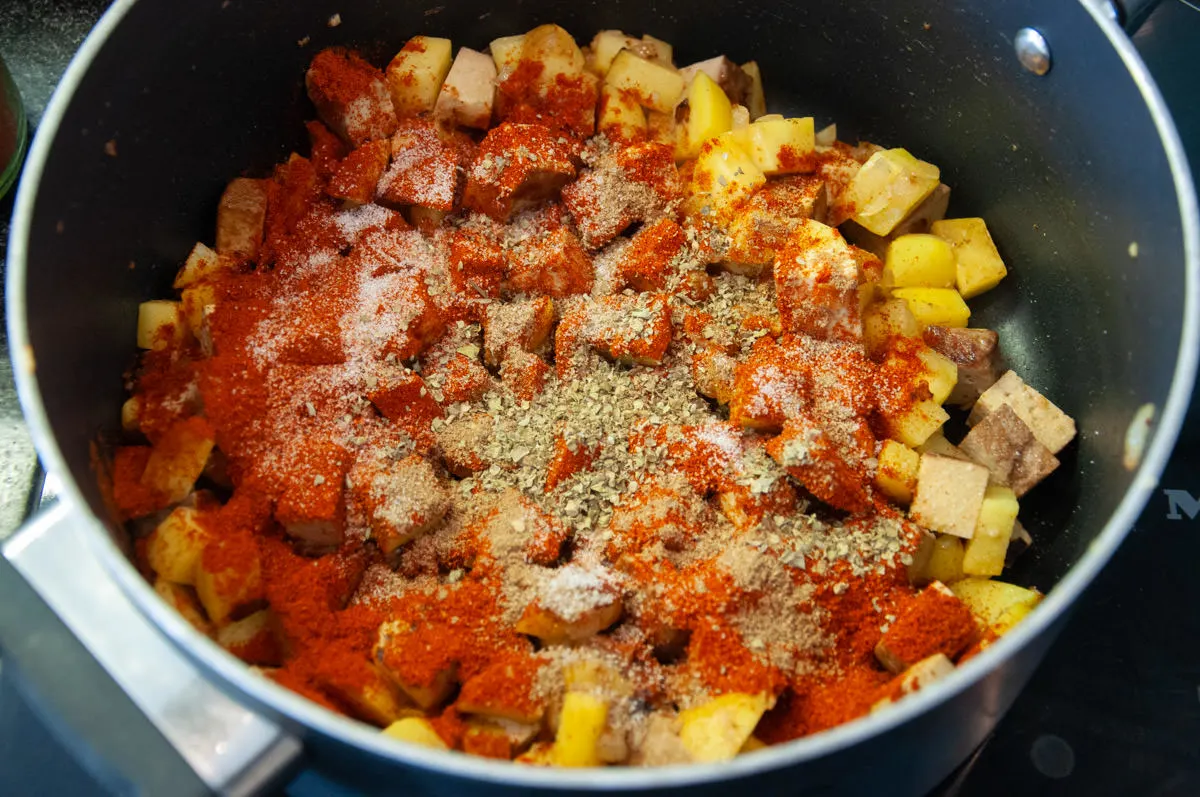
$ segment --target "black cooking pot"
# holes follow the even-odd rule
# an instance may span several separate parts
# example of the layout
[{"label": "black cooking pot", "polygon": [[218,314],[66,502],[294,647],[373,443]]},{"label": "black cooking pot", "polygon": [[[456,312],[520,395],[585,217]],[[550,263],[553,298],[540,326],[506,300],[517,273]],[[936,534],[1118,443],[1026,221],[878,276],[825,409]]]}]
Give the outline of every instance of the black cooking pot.
[{"label": "black cooking pot", "polygon": [[[23,402],[39,451],[65,482],[66,507],[33,523],[5,546],[5,555],[84,642],[196,773],[195,786],[249,794],[299,757],[365,790],[408,794],[685,788],[716,795],[738,788],[785,794],[916,794],[931,787],[989,733],[1030,676],[1078,595],[1117,547],[1158,479],[1187,405],[1197,357],[1196,307],[1200,252],[1195,194],[1177,136],[1153,83],[1105,4],[1058,0],[950,4],[938,0],[750,3],[596,2],[439,3],[447,0],[278,3],[118,0],[85,44],[45,116],[18,199],[8,266],[9,333]],[[428,33],[481,49],[491,39],[555,21],[583,40],[602,27],[649,33],[674,43],[679,64],[721,53],[761,63],[772,109],[838,122],[841,137],[906,147],[942,168],[955,216],[983,215],[1012,271],[1002,288],[975,302],[974,325],[998,328],[1013,367],[1077,419],[1081,433],[1056,475],[1024,502],[1023,517],[1036,543],[1010,577],[1050,592],[1028,621],[946,679],[890,710],[816,736],[740,757],[729,764],[655,770],[610,769],[584,772],[525,768],[394,744],[364,725],[338,717],[260,678],[197,633],[158,600],[123,555],[128,541],[107,518],[90,464],[90,445],[118,419],[139,301],[168,295],[173,274],[194,241],[211,239],[217,197],[231,175],[264,175],[293,149],[303,150],[304,68],[317,48],[351,44],[382,64],[410,34]]]}]

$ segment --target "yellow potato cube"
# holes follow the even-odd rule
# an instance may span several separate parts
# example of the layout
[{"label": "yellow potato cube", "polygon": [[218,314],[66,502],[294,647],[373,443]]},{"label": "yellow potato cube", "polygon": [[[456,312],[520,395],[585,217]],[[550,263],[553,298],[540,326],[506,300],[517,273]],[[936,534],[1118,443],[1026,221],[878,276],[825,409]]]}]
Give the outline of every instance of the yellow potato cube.
[{"label": "yellow potato cube", "polygon": [[739,751],[739,754],[745,754],[768,747],[769,745],[757,737],[758,736],[751,735]]},{"label": "yellow potato cube", "polygon": [[782,119],[759,119],[746,128],[744,134],[746,151],[759,169],[767,175],[778,175],[814,171],[816,164],[812,156],[815,146],[813,118],[809,117]]},{"label": "yellow potato cube", "polygon": [[871,232],[886,237],[919,204],[937,187],[940,181],[940,171],[936,166],[917,159],[906,150],[898,148],[876,152],[855,175],[846,191],[845,203],[854,208],[853,219]]},{"label": "yellow potato cube", "polygon": [[609,704],[600,698],[587,692],[567,692],[564,697],[556,735],[550,757],[554,765],[565,767],[581,767],[598,766],[603,763],[598,751],[598,743],[605,729]]},{"label": "yellow potato cube", "polygon": [[873,356],[882,352],[893,337],[916,337],[920,335],[921,329],[905,301],[900,299],[892,299],[868,307],[863,316],[863,325],[864,345],[868,354]]},{"label": "yellow potato cube", "polygon": [[618,90],[627,90],[636,94],[642,106],[664,113],[671,113],[682,97],[685,87],[684,80],[677,70],[639,57],[629,50],[622,50],[614,59],[605,79],[605,83]]},{"label": "yellow potato cube", "polygon": [[616,57],[622,50],[632,47],[637,40],[618,30],[603,30],[596,34],[590,45],[592,58],[591,65],[594,71],[601,76],[606,75]]},{"label": "yellow potato cube", "polygon": [[747,93],[746,102],[751,120],[755,120],[765,115],[766,111],[765,95],[760,67],[755,60],[741,65],[742,70],[750,79],[750,87]]},{"label": "yellow potato cube", "polygon": [[726,206],[749,195],[766,183],[766,177],[747,154],[736,143],[730,131],[703,143],[696,161],[693,184],[702,193],[708,193],[711,201],[720,206]]},{"label": "yellow potato cube", "polygon": [[958,381],[958,367],[953,361],[929,347],[919,349],[917,355],[925,367],[923,378],[930,390],[934,401],[940,404],[944,403],[950,395]]},{"label": "yellow potato cube", "polygon": [[127,432],[135,432],[140,431],[140,416],[142,404],[142,399],[138,396],[132,396],[123,403],[121,409],[121,425],[123,430]]},{"label": "yellow potato cube", "polygon": [[571,35],[559,25],[547,24],[536,27],[524,35],[520,60],[540,63],[542,68],[537,77],[537,83],[544,88],[552,87],[559,76],[574,77],[584,72],[585,61],[582,52]]},{"label": "yellow potato cube", "polygon": [[520,35],[503,37],[494,40],[490,43],[489,48],[499,76],[501,80],[515,69],[521,58],[524,42],[524,34]]},{"label": "yellow potato cube", "polygon": [[884,440],[877,458],[878,464],[874,481],[876,487],[889,498],[899,504],[907,505],[911,502],[916,483],[920,457],[916,451],[894,440]]},{"label": "yellow potato cube", "polygon": [[965,218],[935,221],[931,226],[932,234],[946,241],[952,249],[956,260],[956,280],[957,288],[964,298],[969,299],[995,287],[1007,275],[1007,269],[982,218]]},{"label": "yellow potato cube", "polygon": [[436,749],[445,750],[449,748],[436,731],[428,719],[421,717],[404,717],[393,722],[381,731],[385,735],[411,744]]},{"label": "yellow potato cube", "polygon": [[729,98],[716,82],[704,72],[698,72],[688,88],[689,113],[686,125],[684,158],[692,158],[698,155],[703,142],[731,130],[733,125],[732,108]]},{"label": "yellow potato cube", "polygon": [[634,46],[647,59],[667,67],[673,67],[673,46],[667,42],[644,33],[640,42]]},{"label": "yellow potato cube", "polygon": [[181,298],[181,310],[188,329],[194,337],[200,338],[202,333],[207,312],[216,305],[216,286],[209,282],[201,282],[189,286],[182,291]]},{"label": "yellow potato cube", "polygon": [[951,246],[941,238],[927,234],[910,234],[897,237],[887,247],[882,283],[886,288],[920,287],[943,288],[953,287],[955,283],[955,257]]},{"label": "yellow potato cube", "polygon": [[696,762],[715,762],[729,760],[736,756],[749,739],[762,716],[775,702],[766,694],[729,693],[711,700],[699,706],[680,712],[680,738],[685,748]]},{"label": "yellow potato cube", "polygon": [[191,418],[172,424],[154,446],[141,477],[141,484],[162,495],[168,503],[176,503],[183,500],[191,491],[196,480],[202,473],[214,446],[213,429],[201,418]]},{"label": "yellow potato cube", "polygon": [[220,255],[215,251],[202,243],[197,242],[194,246],[174,280],[173,287],[178,290],[185,288],[193,283],[212,279],[225,270],[232,264],[231,260]]},{"label": "yellow potato cube", "polygon": [[203,634],[211,636],[213,632],[213,628],[206,616],[193,590],[184,585],[177,584],[160,577],[154,581],[154,591],[180,614],[194,627]]},{"label": "yellow potato cube", "polygon": [[960,294],[953,288],[930,288],[911,287],[897,289],[891,292],[893,297],[905,300],[911,312],[922,327],[935,326],[958,328],[966,327],[970,316],[970,310]]},{"label": "yellow potato cube", "polygon": [[950,586],[955,595],[966,605],[978,619],[999,635],[1011,628],[1040,602],[1043,596],[1039,591],[985,578],[972,577],[963,579]]},{"label": "yellow potato cube", "polygon": [[151,300],[140,303],[137,322],[137,347],[149,350],[162,350],[167,348],[174,342],[182,340],[186,327],[179,302],[164,300]]},{"label": "yellow potato cube", "polygon": [[924,569],[922,581],[937,581],[948,584],[961,580],[964,576],[962,565],[964,554],[964,545],[961,539],[952,535],[938,535],[933,544],[929,559]]},{"label": "yellow potato cube", "polygon": [[[263,592],[260,559],[256,556],[250,561],[239,566],[212,570],[205,568],[203,556],[197,563],[195,579],[196,593],[209,618],[218,625],[223,625],[235,615],[241,613],[261,601]],[[221,545],[221,540],[214,540],[210,544]]]},{"label": "yellow potato cube", "polygon": [[912,448],[917,448],[923,444],[949,420],[949,414],[936,402],[931,399],[919,402],[907,411],[901,414],[883,417],[883,421],[887,436]]},{"label": "yellow potato cube", "polygon": [[201,521],[201,513],[191,507],[178,507],[159,524],[146,540],[146,561],[159,577],[178,584],[195,585],[197,564],[209,539],[209,532]]},{"label": "yellow potato cube", "polygon": [[597,130],[612,138],[618,138],[627,141],[635,141],[648,135],[646,112],[638,104],[608,85],[601,88],[598,111]]},{"label": "yellow potato cube", "polygon": [[1000,486],[988,486],[974,534],[966,546],[962,565],[963,573],[972,576],[998,576],[1003,570],[1008,546],[1019,509],[1017,498],[1011,488]]},{"label": "yellow potato cube", "polygon": [[387,66],[386,77],[396,115],[402,118],[432,111],[452,62],[452,42],[448,39],[418,35],[410,38]]}]

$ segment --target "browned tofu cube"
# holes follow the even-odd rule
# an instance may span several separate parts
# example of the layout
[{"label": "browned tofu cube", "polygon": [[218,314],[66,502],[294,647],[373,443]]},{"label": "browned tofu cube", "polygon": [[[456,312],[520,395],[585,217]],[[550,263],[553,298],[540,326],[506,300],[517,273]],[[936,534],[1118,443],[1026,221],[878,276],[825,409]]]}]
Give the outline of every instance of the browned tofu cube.
[{"label": "browned tofu cube", "polygon": [[459,230],[454,233],[450,247],[449,274],[452,287],[460,295],[498,298],[507,267],[507,260],[503,250],[499,244],[479,233],[467,230]]},{"label": "browned tofu cube", "polygon": [[449,211],[454,209],[460,188],[460,172],[470,150],[469,141],[459,137],[443,138],[428,119],[405,119],[391,140],[391,164],[379,180],[377,194],[381,200],[397,205],[418,206],[435,211]]},{"label": "browned tofu cube", "polygon": [[219,202],[217,214],[216,251],[223,255],[239,255],[251,259],[257,257],[262,244],[268,201],[268,181],[237,177],[228,184]]},{"label": "browned tofu cube", "polygon": [[545,701],[536,692],[538,674],[543,662],[527,653],[512,653],[504,656],[464,683],[455,705],[459,712],[496,720],[507,720],[520,723],[539,723],[545,712]]},{"label": "browned tofu cube", "polygon": [[686,83],[690,84],[697,74],[702,72],[718,84],[725,93],[732,104],[745,105],[751,85],[751,78],[735,63],[725,56],[721,55],[683,67],[679,71]]},{"label": "browned tofu cube", "polygon": [[604,246],[635,222],[650,222],[675,213],[681,200],[683,188],[675,163],[672,147],[657,143],[644,143],[623,148],[615,155],[602,158],[562,192],[563,201],[580,231],[583,243],[590,250]]},{"label": "browned tofu cube", "polygon": [[354,53],[338,48],[330,48],[317,53],[306,74],[307,91],[322,121],[332,130],[355,147],[360,146],[368,141],[389,136],[395,131],[397,123],[391,97],[382,72]]},{"label": "browned tofu cube", "polygon": [[996,382],[1004,370],[997,333],[992,330],[930,326],[923,333],[926,344],[955,363],[958,369],[958,380],[946,403],[957,407],[969,408],[975,403],[979,396]]},{"label": "browned tofu cube", "polygon": [[841,452],[825,432],[805,411],[785,420],[780,434],[767,443],[766,449],[770,456],[813,495],[833,507],[851,512],[859,512],[869,507],[870,499],[866,474],[851,467]]},{"label": "browned tofu cube", "polygon": [[691,369],[694,385],[698,393],[713,399],[723,405],[728,405],[734,394],[734,381],[737,362],[734,358],[717,348],[708,348],[696,351],[692,358]]},{"label": "browned tofu cube", "polygon": [[944,584],[935,581],[902,606],[895,621],[891,623],[875,648],[876,657],[887,670],[897,674],[938,652],[953,660],[979,636],[979,628],[971,611]]},{"label": "browned tofu cube", "polygon": [[859,292],[861,281],[860,263],[853,250],[835,229],[812,220],[806,220],[790,237],[778,256],[774,273],[779,309],[785,331],[805,334],[821,339],[860,339],[862,334]]},{"label": "browned tofu cube", "polygon": [[547,645],[580,642],[589,639],[619,621],[623,611],[622,595],[613,580],[576,565],[570,564],[558,569],[540,585],[539,598],[528,606],[514,628],[517,632],[535,637]]},{"label": "browned tofu cube", "polygon": [[513,212],[536,205],[557,195],[561,188],[576,176],[576,170],[566,138],[556,135],[545,125],[504,123],[489,131],[480,145],[474,161],[467,173],[467,182],[463,202],[466,207],[485,213],[501,223],[507,221]]},{"label": "browned tofu cube", "polygon": [[141,484],[168,504],[182,501],[191,491],[196,481],[202,473],[214,446],[214,431],[206,419],[197,416],[174,423],[154,444],[141,476]]},{"label": "browned tofu cube", "polygon": [[510,350],[501,363],[500,372],[501,379],[519,400],[530,401],[542,392],[551,367],[540,357],[522,350]]},{"label": "browned tofu cube", "polygon": [[[402,621],[387,621],[380,626],[373,657],[383,671],[417,706],[426,711],[434,710],[445,701],[458,684],[458,663],[451,658],[448,651],[440,651],[430,662],[429,641],[437,637],[428,629],[415,628]],[[411,662],[418,657],[430,666],[414,667]],[[449,633],[451,629],[441,629],[441,633]]]},{"label": "browned tofu cube", "polygon": [[483,519],[480,529],[481,536],[489,540],[493,557],[503,558],[519,552],[528,563],[549,567],[558,560],[570,535],[564,524],[554,516],[546,512],[531,499],[515,488],[504,491]]},{"label": "browned tofu cube", "polygon": [[391,155],[391,145],[388,140],[382,139],[369,142],[354,150],[339,163],[330,178],[325,190],[332,197],[343,199],[355,204],[368,204],[375,200],[377,186],[389,163]]},{"label": "browned tofu cube", "polygon": [[658,221],[644,226],[634,237],[617,262],[615,272],[614,289],[621,290],[627,287],[639,291],[663,291],[672,272],[677,271],[681,257],[687,247],[687,240],[683,228],[671,218],[663,218]]},{"label": "browned tofu cube", "polygon": [[438,95],[433,114],[443,123],[485,130],[490,126],[496,89],[497,70],[493,57],[462,46],[457,53]]},{"label": "browned tofu cube", "polygon": [[441,393],[441,403],[445,406],[456,403],[478,401],[494,386],[494,380],[491,374],[478,360],[459,353],[454,356],[441,366],[427,373],[427,382]]},{"label": "browned tofu cube", "polygon": [[803,372],[787,365],[773,340],[765,339],[757,344],[750,358],[737,366],[735,373],[734,390],[730,405],[730,420],[741,428],[772,432],[780,431],[785,420],[807,406],[810,392],[809,380]]},{"label": "browned tofu cube", "polygon": [[1028,385],[1011,369],[979,397],[968,419],[968,424],[973,426],[1001,405],[1008,405],[1030,429],[1036,439],[1052,453],[1056,454],[1074,438],[1076,432],[1075,421],[1037,391]]},{"label": "browned tofu cube", "polygon": [[418,455],[413,454],[398,462],[361,456],[351,471],[349,481],[356,502],[362,507],[371,526],[372,536],[382,553],[389,557],[402,546],[435,528],[441,523],[449,509],[451,500],[450,492],[442,483],[430,463]]},{"label": "browned tofu cube", "polygon": [[416,373],[406,368],[385,371],[375,378],[374,387],[368,390],[368,397],[382,415],[393,421],[423,426],[427,426],[433,419],[443,417],[442,408],[430,392],[423,379]]},{"label": "browned tofu cube", "polygon": [[1000,405],[975,425],[960,444],[961,450],[973,460],[986,467],[997,484],[1010,487],[1018,498],[1055,470],[1059,464],[1058,459],[1034,437],[1032,430],[1008,405]]},{"label": "browned tofu cube", "polygon": [[506,302],[493,302],[487,306],[482,321],[484,340],[484,361],[489,366],[498,367],[512,349],[538,354],[545,346],[553,326],[555,313],[553,300],[545,295]]},{"label": "browned tofu cube", "polygon": [[671,341],[672,331],[670,309],[665,296],[658,294],[642,294],[633,297],[624,295],[606,296],[595,301],[587,310],[586,339],[605,359],[644,365],[660,364]]},{"label": "browned tofu cube", "polygon": [[778,253],[784,246],[788,237],[810,219],[824,223],[828,208],[828,191],[823,181],[813,175],[795,175],[769,182],[753,194],[737,211],[729,226],[730,245],[724,266],[730,271],[743,274],[759,274],[773,264]]},{"label": "browned tofu cube", "polygon": [[910,510],[910,518],[925,528],[967,539],[973,537],[989,478],[988,469],[972,462],[923,453],[920,461],[916,491]]},{"label": "browned tofu cube", "polygon": [[205,549],[197,566],[195,587],[198,598],[210,620],[218,626],[224,625],[227,621],[240,619],[261,608],[264,601],[264,589],[259,548],[252,532],[241,528],[225,528],[220,537],[213,538]]},{"label": "browned tofu cube", "polygon": [[344,448],[331,442],[308,438],[294,455],[286,473],[282,476],[283,490],[276,503],[275,517],[290,536],[319,550],[335,547],[342,542],[345,525],[344,489],[349,457]]},{"label": "browned tofu cube", "polygon": [[511,291],[557,297],[590,293],[594,283],[594,269],[591,259],[583,249],[578,238],[565,225],[533,240],[529,241],[511,253],[511,265],[508,275],[507,287]]},{"label": "browned tofu cube", "polygon": [[460,478],[464,478],[487,469],[493,463],[483,453],[486,446],[493,439],[495,432],[495,421],[490,414],[483,412],[477,412],[456,417],[436,430],[437,449],[444,465],[451,474]]}]

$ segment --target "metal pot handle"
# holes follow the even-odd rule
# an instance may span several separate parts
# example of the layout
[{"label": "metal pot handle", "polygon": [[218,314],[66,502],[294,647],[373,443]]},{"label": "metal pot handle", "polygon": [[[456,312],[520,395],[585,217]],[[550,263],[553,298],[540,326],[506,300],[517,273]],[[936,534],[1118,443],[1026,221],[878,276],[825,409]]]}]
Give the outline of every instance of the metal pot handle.
[{"label": "metal pot handle", "polygon": [[81,747],[84,766],[120,793],[250,795],[260,793],[293,771],[303,748],[298,738],[276,723],[244,707],[211,684],[134,605],[90,553],[80,514],[62,503],[35,518],[0,546],[0,642],[4,647],[5,666],[14,665],[30,688],[35,708],[42,707],[71,746]]}]

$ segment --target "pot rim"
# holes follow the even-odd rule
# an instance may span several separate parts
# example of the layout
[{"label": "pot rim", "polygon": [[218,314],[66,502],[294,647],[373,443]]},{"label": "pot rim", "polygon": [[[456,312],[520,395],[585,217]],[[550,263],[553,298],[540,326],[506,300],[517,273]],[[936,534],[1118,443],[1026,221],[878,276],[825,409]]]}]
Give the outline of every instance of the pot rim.
[{"label": "pot rim", "polygon": [[1124,31],[1095,3],[1079,0],[1117,52],[1145,100],[1171,168],[1184,235],[1185,299],[1180,348],[1168,397],[1130,487],[1102,530],[1026,621],[945,678],[885,710],[801,739],[768,747],[720,764],[677,765],[658,768],[609,768],[582,770],[530,767],[396,743],[369,726],[334,713],[250,671],[247,666],[194,629],[162,601],[124,555],[95,514],[89,510],[67,468],[44,409],[28,333],[25,297],[29,241],[39,183],[65,111],[95,57],[137,0],[116,0],[85,39],[53,94],[31,148],[15,204],[7,264],[7,325],[18,395],[34,443],[48,471],[61,475],[64,500],[72,504],[93,551],[132,602],[190,659],[241,701],[293,724],[292,730],[310,729],[401,764],[445,774],[518,787],[573,789],[584,791],[648,789],[724,781],[803,763],[851,746],[901,725],[968,689],[1050,628],[1088,585],[1123,540],[1156,487],[1182,425],[1190,399],[1200,348],[1200,218],[1194,184],[1179,135],[1154,81]]}]

